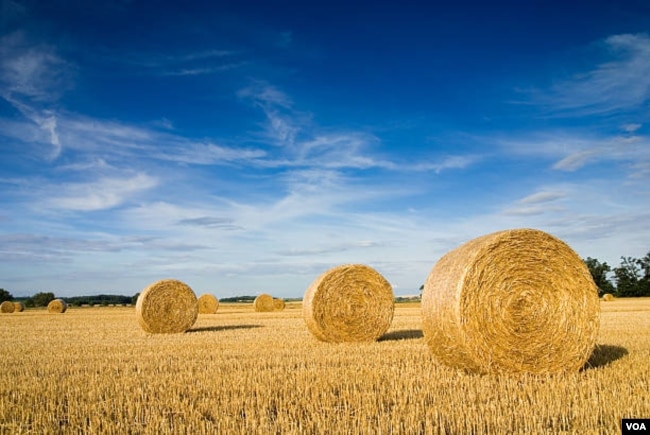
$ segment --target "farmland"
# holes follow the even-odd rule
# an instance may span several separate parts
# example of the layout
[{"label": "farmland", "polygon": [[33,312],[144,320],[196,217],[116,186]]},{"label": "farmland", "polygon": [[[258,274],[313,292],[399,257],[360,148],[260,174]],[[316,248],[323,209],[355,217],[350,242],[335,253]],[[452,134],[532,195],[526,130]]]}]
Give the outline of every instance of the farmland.
[{"label": "farmland", "polygon": [[436,363],[422,338],[419,304],[397,304],[391,329],[377,342],[358,344],[328,344],[315,340],[306,329],[299,303],[289,303],[282,312],[256,313],[250,304],[220,304],[218,314],[202,314],[187,334],[149,335],[139,327],[133,307],[70,308],[65,314],[49,314],[43,309],[0,315],[0,433],[408,433],[619,433],[621,417],[650,417],[650,299],[621,299],[602,303],[601,328],[597,347],[587,367],[580,372],[553,376],[472,375]]}]

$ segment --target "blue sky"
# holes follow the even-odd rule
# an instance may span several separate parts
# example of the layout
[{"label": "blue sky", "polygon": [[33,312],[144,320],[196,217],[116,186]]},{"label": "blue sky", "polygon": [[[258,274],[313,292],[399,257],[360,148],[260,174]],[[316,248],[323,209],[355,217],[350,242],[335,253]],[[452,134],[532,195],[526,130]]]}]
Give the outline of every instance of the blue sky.
[{"label": "blue sky", "polygon": [[365,263],[375,268],[391,282],[396,294],[415,294],[439,256],[468,240],[498,230],[523,227],[540,228],[564,240],[584,258],[591,256],[618,266],[620,256],[643,257],[650,249],[650,10],[647,1],[607,2],[457,2],[415,6],[396,2],[205,2],[0,0],[0,286],[20,297],[47,290],[61,296],[105,293],[134,294],[153,281],[168,277],[184,280],[198,293],[210,292],[220,297],[267,292],[280,297],[300,297],[312,280],[328,268],[342,263]]}]

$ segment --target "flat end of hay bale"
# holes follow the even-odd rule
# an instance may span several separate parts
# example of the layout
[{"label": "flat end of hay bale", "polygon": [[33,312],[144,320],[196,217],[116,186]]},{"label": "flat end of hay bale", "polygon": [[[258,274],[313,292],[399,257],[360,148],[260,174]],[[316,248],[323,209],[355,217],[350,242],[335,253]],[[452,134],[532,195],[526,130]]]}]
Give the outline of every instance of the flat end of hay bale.
[{"label": "flat end of hay bale", "polygon": [[357,342],[378,340],[388,329],[392,321],[394,310],[394,298],[391,285],[384,277],[371,267],[360,264],[349,264],[332,268],[321,275],[306,290],[303,300],[303,316],[309,330],[319,340],[329,342]]},{"label": "flat end of hay bale", "polygon": [[151,284],[140,293],[136,305],[136,317],[143,330],[149,333],[179,333],[187,331],[195,322],[198,316],[198,302],[193,290],[186,284],[176,279],[164,279]]},{"label": "flat end of hay bale", "polygon": [[54,299],[48,304],[47,309],[49,313],[57,314],[61,314],[66,312],[67,308],[67,305],[65,301],[61,299]]},{"label": "flat end of hay bale", "polygon": [[210,294],[202,294],[198,299],[198,314],[214,314],[218,311],[219,305],[219,301],[214,295]]},{"label": "flat end of hay bale", "polygon": [[263,292],[262,294],[258,295],[254,301],[254,310],[257,312],[271,312],[275,310],[274,300],[272,296]]},{"label": "flat end of hay bale", "polygon": [[15,306],[13,302],[7,301],[5,301],[0,304],[0,312],[8,314],[9,313],[13,313],[15,310]]},{"label": "flat end of hay bale", "polygon": [[593,350],[598,332],[600,308],[597,290],[590,273],[583,261],[566,243],[542,231],[530,229],[517,229],[493,233],[472,240],[444,255],[433,267],[426,281],[422,298],[423,330],[426,342],[436,359],[449,366],[480,372],[516,372],[542,374],[576,371],[583,367]]},{"label": "flat end of hay bale", "polygon": [[280,311],[284,310],[286,305],[284,300],[281,298],[274,298],[273,303],[274,301],[274,310],[279,311]]}]

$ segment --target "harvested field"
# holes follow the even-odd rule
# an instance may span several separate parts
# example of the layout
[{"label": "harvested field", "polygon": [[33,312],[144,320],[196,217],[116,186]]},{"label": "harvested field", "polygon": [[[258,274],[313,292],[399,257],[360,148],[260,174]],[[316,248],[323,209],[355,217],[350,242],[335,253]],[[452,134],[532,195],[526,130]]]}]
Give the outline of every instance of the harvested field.
[{"label": "harvested field", "polygon": [[261,316],[247,304],[221,304],[216,315],[200,317],[187,333],[150,335],[141,330],[132,307],[92,308],[69,308],[65,316],[50,316],[45,309],[27,309],[18,316],[0,316],[0,433],[13,433],[377,433],[620,433],[621,417],[650,417],[650,299],[618,299],[602,304],[601,326],[596,349],[585,370],[552,376],[471,374],[436,363],[421,334],[420,304],[396,304],[392,328],[377,342],[327,344],[314,339],[304,324],[300,303],[287,302],[285,310]]}]

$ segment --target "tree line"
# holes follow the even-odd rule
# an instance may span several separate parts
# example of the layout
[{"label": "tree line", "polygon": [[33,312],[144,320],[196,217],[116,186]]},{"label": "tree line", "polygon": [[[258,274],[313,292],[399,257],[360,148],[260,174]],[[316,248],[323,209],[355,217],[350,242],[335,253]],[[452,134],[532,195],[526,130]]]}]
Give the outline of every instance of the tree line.
[{"label": "tree line", "polygon": [[[103,295],[66,297],[62,298],[67,304],[74,306],[79,306],[86,305],[93,306],[98,305],[102,306],[115,305],[123,305],[134,304],[138,296],[107,295]],[[0,289],[0,302],[7,300],[10,301],[22,301],[27,308],[40,307],[46,307],[50,302],[56,298],[54,292],[39,292],[28,298],[14,298],[12,294],[4,289]]]},{"label": "tree line", "polygon": [[[608,293],[618,297],[629,297],[650,296],[650,252],[648,252],[645,257],[639,259],[631,257],[621,257],[621,264],[617,267],[613,268],[605,262],[602,263],[596,259],[589,257],[584,261],[590,271],[596,285],[598,286],[600,295]],[[613,273],[613,281],[608,277]]]}]

